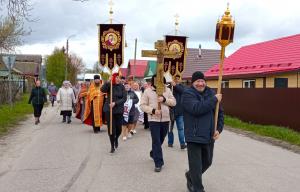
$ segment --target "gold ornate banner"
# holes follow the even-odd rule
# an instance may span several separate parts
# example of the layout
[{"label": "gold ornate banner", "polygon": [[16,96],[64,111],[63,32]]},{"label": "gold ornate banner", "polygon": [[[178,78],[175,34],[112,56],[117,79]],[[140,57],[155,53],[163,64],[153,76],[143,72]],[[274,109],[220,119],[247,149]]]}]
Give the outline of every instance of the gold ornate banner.
[{"label": "gold ornate banner", "polygon": [[107,66],[111,71],[115,66],[116,65],[120,66],[123,64],[124,58],[124,25],[122,24],[99,24],[98,26],[99,48],[99,61],[100,65],[105,66]]},{"label": "gold ornate banner", "polygon": [[186,62],[186,55],[187,51],[186,47],[187,43],[187,37],[183,36],[171,36],[167,35],[165,39],[167,46],[169,51],[173,51],[177,52],[180,56],[181,57],[175,56],[172,58],[164,58],[164,72],[168,72],[169,71],[172,76],[178,74],[181,76],[185,68]]}]

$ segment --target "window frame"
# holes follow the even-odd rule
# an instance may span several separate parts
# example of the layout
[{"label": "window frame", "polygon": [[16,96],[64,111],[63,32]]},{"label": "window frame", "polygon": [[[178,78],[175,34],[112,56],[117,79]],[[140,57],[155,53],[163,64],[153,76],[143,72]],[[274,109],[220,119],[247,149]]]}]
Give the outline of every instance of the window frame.
[{"label": "window frame", "polygon": [[[254,79],[246,79],[244,80],[243,81],[242,88],[252,88],[256,88],[256,80]],[[251,87],[251,83],[254,82],[254,86],[252,87]],[[246,87],[245,83],[248,83],[249,86]]]}]

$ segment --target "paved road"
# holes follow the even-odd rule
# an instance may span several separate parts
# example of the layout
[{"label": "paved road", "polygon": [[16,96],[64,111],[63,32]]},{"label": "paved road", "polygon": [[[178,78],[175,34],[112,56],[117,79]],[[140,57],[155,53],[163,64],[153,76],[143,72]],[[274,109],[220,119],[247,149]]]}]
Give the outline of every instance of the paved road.
[{"label": "paved road", "polygon": [[[186,192],[184,172],[187,168],[187,160],[186,151],[180,151],[177,139],[175,147],[171,149],[164,145],[165,165],[161,173],[155,173],[153,163],[148,156],[151,142],[149,132],[139,128],[137,136],[125,142],[121,142],[118,150],[114,155],[109,154],[109,143],[106,130],[96,135],[92,133],[92,128],[83,125],[75,119],[71,125],[62,124],[56,108],[49,107],[43,113],[42,123],[37,126],[33,125],[33,119],[31,118],[23,123],[18,129],[8,136],[0,139],[0,192],[7,192],[140,192]],[[295,153],[230,132],[224,131],[221,138],[216,145],[214,161],[213,165],[204,176],[204,181],[207,192],[300,192],[300,155]]]}]

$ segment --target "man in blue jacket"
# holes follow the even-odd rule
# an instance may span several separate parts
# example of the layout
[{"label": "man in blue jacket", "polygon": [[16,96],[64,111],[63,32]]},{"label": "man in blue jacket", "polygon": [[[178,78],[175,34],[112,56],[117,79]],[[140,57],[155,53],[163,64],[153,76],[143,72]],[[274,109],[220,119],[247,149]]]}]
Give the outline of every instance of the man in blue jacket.
[{"label": "man in blue jacket", "polygon": [[214,130],[214,115],[217,102],[222,100],[222,94],[215,94],[215,92],[207,86],[203,73],[199,71],[193,73],[192,78],[192,86],[184,91],[182,98],[185,133],[185,137],[187,144],[189,167],[189,171],[185,173],[187,180],[187,187],[190,192],[204,192],[204,188],[202,184],[202,174],[209,168],[212,163],[213,156],[214,142],[219,136],[223,129],[224,121],[223,110],[220,108],[218,117],[217,130]]}]

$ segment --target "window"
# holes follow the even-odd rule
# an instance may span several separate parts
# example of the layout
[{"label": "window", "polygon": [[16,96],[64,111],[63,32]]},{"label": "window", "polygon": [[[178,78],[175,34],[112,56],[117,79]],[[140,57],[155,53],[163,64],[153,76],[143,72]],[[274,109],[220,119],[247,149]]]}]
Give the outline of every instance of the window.
[{"label": "window", "polygon": [[255,80],[244,80],[243,83],[243,88],[255,88]]},{"label": "window", "polygon": [[229,88],[229,81],[228,80],[226,81],[222,81],[222,88]]},{"label": "window", "polygon": [[274,81],[274,87],[277,88],[288,88],[288,78],[275,78]]}]

